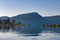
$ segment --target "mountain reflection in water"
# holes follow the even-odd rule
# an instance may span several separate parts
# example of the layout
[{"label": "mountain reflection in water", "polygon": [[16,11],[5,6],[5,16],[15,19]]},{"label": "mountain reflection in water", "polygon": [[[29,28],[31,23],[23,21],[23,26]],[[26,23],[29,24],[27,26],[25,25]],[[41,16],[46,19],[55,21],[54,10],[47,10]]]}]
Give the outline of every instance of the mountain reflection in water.
[{"label": "mountain reflection in water", "polygon": [[[60,34],[60,30],[59,32],[60,28],[44,28],[41,30],[36,31],[36,30],[33,29],[32,31],[28,30],[26,31],[28,32],[22,32],[22,30],[19,30],[22,28],[18,27],[13,28],[15,29],[9,28],[11,29],[1,29],[0,32],[6,33],[7,31],[7,33],[10,32],[14,33],[15,34],[21,34],[25,36],[40,36],[40,33],[51,33],[56,34]],[[33,30],[34,30],[34,31],[33,32]]]}]

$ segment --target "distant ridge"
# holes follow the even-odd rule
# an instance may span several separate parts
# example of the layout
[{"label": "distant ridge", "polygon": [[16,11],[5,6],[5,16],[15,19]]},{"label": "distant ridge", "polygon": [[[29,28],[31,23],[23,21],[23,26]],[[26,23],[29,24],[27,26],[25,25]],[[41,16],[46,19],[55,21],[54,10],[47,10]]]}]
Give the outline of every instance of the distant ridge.
[{"label": "distant ridge", "polygon": [[12,19],[19,20],[38,20],[44,18],[36,12],[31,12],[33,13],[28,13],[19,15],[12,17]]},{"label": "distant ridge", "polygon": [[[31,13],[19,14],[21,15],[14,16],[10,18],[10,23],[13,19],[16,23],[17,23],[21,22],[19,23],[24,24],[27,26],[15,27],[15,31],[18,32],[30,34],[37,34],[42,32],[43,31],[47,31],[56,32],[60,32],[60,27],[59,29],[57,28],[53,29],[55,28],[52,28],[48,27],[50,28],[46,27],[48,28],[44,27],[44,24],[50,24],[48,25],[53,24],[59,24],[60,26],[60,16],[59,15],[57,16],[44,17],[43,17],[36,12],[31,12]],[[2,17],[0,17],[0,19],[6,19],[10,17],[4,16]]]},{"label": "distant ridge", "polygon": [[55,24],[60,24],[60,15],[58,15],[54,16],[44,17],[46,19],[51,21],[52,22],[57,23]]},{"label": "distant ridge", "polygon": [[8,19],[10,17],[6,16],[2,16],[1,18],[0,16],[0,19],[5,20],[3,19]]}]

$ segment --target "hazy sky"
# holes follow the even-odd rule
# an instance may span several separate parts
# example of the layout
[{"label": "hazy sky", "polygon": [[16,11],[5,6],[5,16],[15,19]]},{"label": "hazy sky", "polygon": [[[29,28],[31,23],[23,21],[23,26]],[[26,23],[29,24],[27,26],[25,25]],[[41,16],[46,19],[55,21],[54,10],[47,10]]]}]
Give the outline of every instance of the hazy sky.
[{"label": "hazy sky", "polygon": [[60,0],[0,0],[0,16],[11,16],[9,17],[14,16],[20,14],[22,14],[32,12],[38,12],[40,15],[45,16],[60,15]]}]

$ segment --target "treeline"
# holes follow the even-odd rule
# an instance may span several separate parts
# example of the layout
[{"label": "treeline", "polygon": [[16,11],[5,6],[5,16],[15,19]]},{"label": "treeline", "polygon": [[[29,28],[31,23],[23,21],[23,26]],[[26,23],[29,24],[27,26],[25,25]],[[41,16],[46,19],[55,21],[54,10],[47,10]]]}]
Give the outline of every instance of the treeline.
[{"label": "treeline", "polygon": [[46,27],[55,28],[59,28],[60,26],[59,24],[45,24],[42,26]]},{"label": "treeline", "polygon": [[[13,21],[12,19],[11,22],[9,18],[7,19],[0,19],[0,29],[5,30],[5,29],[9,30],[10,28],[14,29],[16,24],[17,24],[14,19]],[[19,22],[18,22],[18,24],[22,24]]]}]

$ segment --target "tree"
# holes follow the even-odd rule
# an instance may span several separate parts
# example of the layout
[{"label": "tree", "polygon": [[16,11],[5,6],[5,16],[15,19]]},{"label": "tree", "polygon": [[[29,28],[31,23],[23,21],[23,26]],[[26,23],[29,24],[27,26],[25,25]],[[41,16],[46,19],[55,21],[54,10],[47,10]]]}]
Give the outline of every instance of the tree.
[{"label": "tree", "polygon": [[21,24],[20,20],[19,22],[18,20],[18,24]]},{"label": "tree", "polygon": [[32,26],[30,24],[27,26]]},{"label": "tree", "polygon": [[10,21],[9,17],[6,21],[6,27],[9,31],[10,25],[9,27],[10,23]]},{"label": "tree", "polygon": [[43,24],[44,27],[49,27],[49,24]]},{"label": "tree", "polygon": [[0,29],[2,29],[2,20],[0,18]]},{"label": "tree", "polygon": [[4,20],[6,19],[2,20],[2,29],[5,30],[6,28],[6,20]]},{"label": "tree", "polygon": [[16,26],[15,22],[16,24],[15,20],[12,20],[12,25],[11,23],[13,31],[15,28],[15,24]]}]

